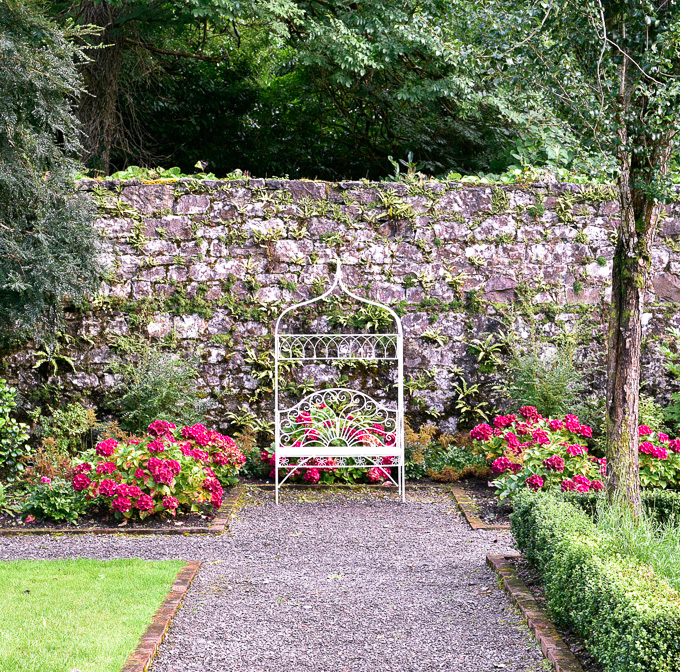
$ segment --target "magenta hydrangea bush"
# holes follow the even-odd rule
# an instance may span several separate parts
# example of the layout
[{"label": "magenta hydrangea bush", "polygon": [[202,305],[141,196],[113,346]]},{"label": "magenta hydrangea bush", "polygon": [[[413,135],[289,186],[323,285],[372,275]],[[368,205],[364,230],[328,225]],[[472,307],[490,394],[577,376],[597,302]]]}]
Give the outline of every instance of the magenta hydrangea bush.
[{"label": "magenta hydrangea bush", "polygon": [[578,417],[570,414],[562,418],[543,418],[534,407],[526,406],[520,409],[517,415],[511,414],[494,418],[493,425],[481,424],[472,429],[470,433],[476,450],[486,456],[495,479],[493,483],[498,489],[500,498],[511,496],[520,489],[528,488],[536,491],[547,488],[556,488],[566,491],[590,492],[603,490],[606,471],[606,460],[590,455],[586,442],[592,435],[591,427],[580,422]]},{"label": "magenta hydrangea bush", "polygon": [[222,505],[223,486],[237,482],[238,471],[245,462],[245,457],[231,438],[208,429],[200,424],[179,429],[172,423],[157,420],[149,425],[147,436],[123,442],[110,439],[101,442],[94,448],[99,461],[77,465],[72,481],[73,490],[85,493],[90,500],[100,496],[117,517],[131,518],[135,516],[141,519],[158,512],[175,516],[178,510],[197,511],[206,505],[216,510]]}]

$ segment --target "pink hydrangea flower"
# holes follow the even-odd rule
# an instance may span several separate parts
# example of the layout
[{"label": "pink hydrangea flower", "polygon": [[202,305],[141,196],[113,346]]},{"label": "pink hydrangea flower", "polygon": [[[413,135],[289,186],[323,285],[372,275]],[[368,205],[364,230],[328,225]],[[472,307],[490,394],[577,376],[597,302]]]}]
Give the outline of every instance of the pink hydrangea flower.
[{"label": "pink hydrangea flower", "polygon": [[551,431],[560,431],[563,429],[564,425],[563,421],[562,421],[558,419],[554,419],[549,422],[549,427]]},{"label": "pink hydrangea flower", "polygon": [[106,497],[113,497],[117,493],[117,489],[118,485],[115,480],[109,479],[104,479],[100,484],[98,493]]},{"label": "pink hydrangea flower", "polygon": [[116,471],[117,468],[114,462],[99,462],[96,466],[96,474],[111,474]]},{"label": "pink hydrangea flower", "polygon": [[522,468],[522,464],[516,463],[511,462],[509,469],[513,474],[517,474]]},{"label": "pink hydrangea flower", "polygon": [[144,480],[145,478],[145,473],[143,469],[139,468],[137,468],[134,473],[134,475],[135,479],[140,480]]},{"label": "pink hydrangea flower", "polygon": [[638,432],[640,437],[650,435],[654,432],[653,431],[649,426],[644,425],[640,425],[638,428]]},{"label": "pink hydrangea flower", "polygon": [[91,485],[91,481],[84,473],[78,473],[73,476],[72,481],[72,486],[75,491],[81,491],[86,489]]},{"label": "pink hydrangea flower", "polygon": [[602,491],[606,488],[603,482],[598,480],[593,480],[595,481],[591,481],[590,485],[591,489],[597,492]]},{"label": "pink hydrangea flower", "polygon": [[567,430],[573,433],[579,433],[581,424],[577,415],[569,414],[564,416],[564,423]]},{"label": "pink hydrangea flower", "polygon": [[151,511],[154,507],[154,503],[152,497],[146,494],[144,494],[139,497],[135,503],[135,507],[141,511]]},{"label": "pink hydrangea flower", "polygon": [[546,431],[542,429],[537,429],[532,432],[533,439],[540,445],[545,445],[550,443],[550,438]]},{"label": "pink hydrangea flower", "polygon": [[373,467],[367,471],[367,478],[370,482],[375,483],[381,482],[387,479],[383,470],[377,467]]},{"label": "pink hydrangea flower", "polygon": [[644,454],[648,454],[655,458],[663,460],[668,458],[668,452],[665,447],[661,446],[654,446],[650,441],[645,441],[640,444],[639,448],[639,452]]},{"label": "pink hydrangea flower", "polygon": [[162,502],[162,503],[165,508],[173,511],[177,509],[179,505],[179,502],[177,498],[170,496],[164,496]]},{"label": "pink hydrangea flower", "polygon": [[584,456],[588,451],[587,447],[575,444],[573,445],[569,445],[566,450],[567,454],[574,457],[579,456]]},{"label": "pink hydrangea flower", "polygon": [[493,431],[491,427],[487,424],[478,425],[470,431],[470,435],[473,439],[483,441],[488,440],[493,435]]},{"label": "pink hydrangea flower", "polygon": [[159,420],[155,420],[148,426],[147,430],[150,435],[155,437],[172,436],[172,430],[176,429],[176,425],[172,423],[164,421]]},{"label": "pink hydrangea flower", "polygon": [[162,440],[163,439],[156,439],[150,442],[147,446],[148,452],[153,453],[160,453],[164,452],[166,448]]},{"label": "pink hydrangea flower", "polygon": [[80,463],[75,469],[75,473],[77,474],[81,474],[90,472],[92,468],[92,465],[88,463]]},{"label": "pink hydrangea flower", "polygon": [[553,455],[553,456],[544,460],[542,464],[550,471],[563,472],[565,465],[564,460],[561,456]]},{"label": "pink hydrangea flower", "polygon": [[561,490],[565,492],[568,491],[572,491],[576,490],[577,486],[577,484],[572,480],[570,479],[566,479],[562,481],[561,486]]},{"label": "pink hydrangea flower", "polygon": [[532,422],[537,422],[541,417],[536,408],[531,406],[524,406],[519,409],[519,414],[524,418]]},{"label": "pink hydrangea flower", "polygon": [[680,439],[676,438],[669,441],[668,447],[674,452],[676,453],[680,453]]},{"label": "pink hydrangea flower", "polygon": [[532,435],[534,430],[534,426],[529,422],[517,422],[515,426],[516,433],[520,436],[527,436]]},{"label": "pink hydrangea flower", "polygon": [[51,478],[44,476],[42,478],[41,476],[40,482],[43,484],[49,485],[51,482]]},{"label": "pink hydrangea flower", "polygon": [[130,498],[122,496],[117,496],[111,503],[111,508],[116,511],[124,513],[130,510],[132,506],[132,502]]},{"label": "pink hydrangea flower", "polygon": [[581,436],[588,438],[592,437],[592,429],[590,426],[586,425],[580,425],[578,432]]},{"label": "pink hydrangea flower", "polygon": [[307,469],[304,475],[304,480],[312,484],[317,483],[320,478],[320,474],[319,469],[315,468],[310,468],[312,469]]},{"label": "pink hydrangea flower", "polygon": [[505,416],[498,416],[493,420],[494,427],[502,429],[511,426],[515,422],[516,418],[515,414],[510,414]]},{"label": "pink hydrangea flower", "polygon": [[669,436],[664,433],[659,432],[658,435],[658,439],[660,443],[665,443],[669,441]]},{"label": "pink hydrangea flower", "polygon": [[503,456],[498,458],[492,463],[491,468],[492,474],[500,474],[510,469],[511,461],[507,457]]},{"label": "pink hydrangea flower", "polygon": [[115,451],[119,444],[116,440],[112,439],[108,439],[101,442],[96,445],[95,450],[98,455],[105,457],[110,457]]},{"label": "pink hydrangea flower", "polygon": [[535,474],[526,479],[525,483],[528,487],[534,491],[536,491],[542,488],[544,484],[543,478]]}]

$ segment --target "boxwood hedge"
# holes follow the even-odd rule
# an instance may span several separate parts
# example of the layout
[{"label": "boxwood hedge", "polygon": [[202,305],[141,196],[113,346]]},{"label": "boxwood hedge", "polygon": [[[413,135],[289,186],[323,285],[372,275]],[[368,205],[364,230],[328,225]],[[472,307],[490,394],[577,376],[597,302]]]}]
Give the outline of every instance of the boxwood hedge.
[{"label": "boxwood hedge", "polygon": [[571,628],[582,638],[587,649],[605,672],[680,672],[680,595],[662,578],[656,575],[651,567],[637,563],[617,553],[614,541],[597,529],[591,517],[579,507],[561,498],[545,493],[523,492],[515,498],[515,509],[511,519],[512,529],[519,546],[529,560],[537,565],[543,578],[548,608],[556,624]]}]

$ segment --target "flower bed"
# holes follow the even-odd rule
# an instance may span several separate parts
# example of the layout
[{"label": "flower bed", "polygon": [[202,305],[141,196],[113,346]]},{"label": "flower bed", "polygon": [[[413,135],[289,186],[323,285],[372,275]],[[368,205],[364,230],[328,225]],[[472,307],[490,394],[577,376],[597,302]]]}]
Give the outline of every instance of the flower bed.
[{"label": "flower bed", "polygon": [[680,595],[650,567],[618,553],[614,541],[597,529],[589,516],[577,507],[548,493],[533,493],[524,491],[515,498],[515,511],[512,516],[512,530],[519,547],[541,572],[551,617],[560,625],[571,628],[583,639],[585,646],[606,672],[675,672],[680,670]]},{"label": "flower bed", "polygon": [[84,462],[77,466],[72,481],[73,490],[84,494],[88,500],[97,500],[119,517],[130,518],[134,516],[142,519],[156,513],[175,515],[178,510],[198,511],[207,506],[215,510],[222,505],[223,485],[236,483],[238,471],[246,460],[232,439],[200,425],[178,429],[171,423],[156,420],[148,427],[148,435],[140,439],[134,438],[122,443],[110,438],[97,444],[95,451],[99,460],[95,464]]}]

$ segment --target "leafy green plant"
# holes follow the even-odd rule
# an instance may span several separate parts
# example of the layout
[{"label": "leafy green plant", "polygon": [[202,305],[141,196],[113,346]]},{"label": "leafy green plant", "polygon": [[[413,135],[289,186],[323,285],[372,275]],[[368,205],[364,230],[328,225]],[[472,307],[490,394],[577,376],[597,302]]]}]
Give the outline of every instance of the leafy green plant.
[{"label": "leafy green plant", "polygon": [[539,413],[546,417],[557,417],[569,412],[573,412],[581,406],[583,389],[583,375],[575,368],[572,350],[561,346],[553,355],[541,355],[534,351],[524,354],[515,354],[508,365],[507,377],[500,387],[505,396],[510,399],[514,407],[531,406],[537,408]]},{"label": "leafy green plant", "polygon": [[[70,367],[73,372],[77,371],[72,357],[61,353],[61,344],[56,340],[51,340],[42,344],[43,348],[35,352],[36,361],[33,367],[35,369],[46,363],[52,370],[52,375],[56,376],[58,372],[59,363],[62,362]],[[73,342],[73,338],[68,335],[60,334],[59,336],[64,337],[67,343]]]},{"label": "leafy green plant", "polygon": [[0,484],[0,514],[5,514],[13,517],[19,513],[21,509],[15,501],[8,495],[6,487],[2,484]]},{"label": "leafy green plant", "polygon": [[157,345],[141,339],[134,339],[118,343],[120,354],[112,365],[112,371],[121,377],[121,381],[115,388],[109,400],[110,405],[120,414],[122,428],[132,432],[141,432],[154,420],[174,420],[186,425],[202,421],[207,413],[214,405],[213,401],[205,398],[198,389],[198,358],[164,351]]},{"label": "leafy green plant", "polygon": [[[666,368],[677,381],[680,381],[680,329],[674,327],[668,329],[669,342],[661,345],[661,350],[666,359],[664,363]],[[670,402],[665,410],[664,416],[667,422],[676,430],[680,427],[680,392],[673,392],[670,398]]]},{"label": "leafy green plant", "polygon": [[458,382],[452,386],[456,394],[455,408],[458,412],[460,419],[461,425],[469,425],[482,420],[488,420],[488,412],[490,412],[490,404],[486,401],[478,401],[481,392],[479,384],[468,385],[467,381],[461,377]]},{"label": "leafy green plant", "polygon": [[16,392],[15,388],[8,386],[4,379],[0,379],[0,476],[10,482],[16,479],[19,473],[25,469],[22,459],[31,452],[27,444],[28,436],[28,428],[25,424],[17,422],[11,415],[16,407]]},{"label": "leafy green plant", "polygon": [[46,519],[58,522],[67,521],[74,524],[80,515],[85,512],[88,506],[88,502],[82,493],[74,491],[69,482],[60,479],[46,480],[50,481],[27,486],[28,498],[22,503],[22,512],[34,516],[39,519]]},{"label": "leafy green plant", "polygon": [[68,404],[62,408],[54,408],[48,407],[49,414],[44,414],[43,409],[38,408],[28,414],[35,424],[34,433],[37,437],[49,438],[54,440],[59,450],[67,454],[74,455],[87,447],[88,438],[92,444],[91,433],[96,423],[96,414],[94,409],[88,408],[77,402]]},{"label": "leafy green plant", "polygon": [[473,339],[467,343],[468,348],[471,353],[476,356],[476,360],[480,371],[483,373],[489,373],[495,370],[502,360],[500,356],[504,349],[504,334],[487,334],[486,339]]}]

